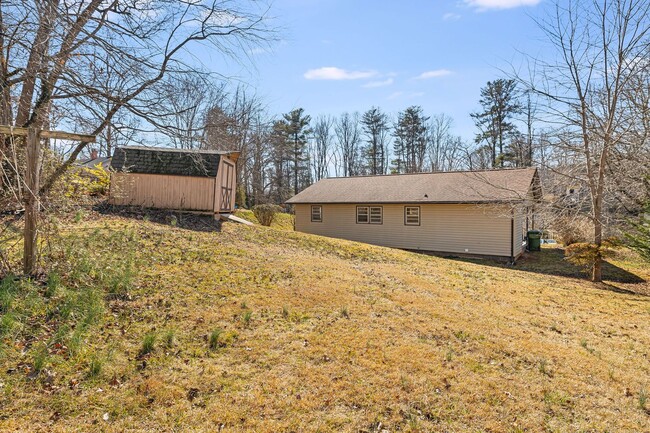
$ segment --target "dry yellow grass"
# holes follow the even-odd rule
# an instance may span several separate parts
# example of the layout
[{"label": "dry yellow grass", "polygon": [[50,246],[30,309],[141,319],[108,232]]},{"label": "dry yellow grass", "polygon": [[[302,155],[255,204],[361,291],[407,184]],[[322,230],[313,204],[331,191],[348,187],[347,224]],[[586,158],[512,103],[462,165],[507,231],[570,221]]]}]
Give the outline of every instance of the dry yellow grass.
[{"label": "dry yellow grass", "polygon": [[[87,349],[105,359],[99,376],[89,379],[86,366],[63,360],[52,362],[53,386],[5,370],[22,361],[19,352],[5,351],[0,374],[0,431],[124,431],[331,432],[428,431],[465,432],[650,432],[650,402],[642,400],[650,391],[650,297],[612,291],[612,287],[647,290],[647,283],[594,285],[580,279],[537,272],[556,265],[547,251],[515,268],[484,262],[446,259],[279,230],[225,223],[220,232],[202,233],[152,223],[107,217],[79,224],[76,228],[135,232],[140,266],[131,300],[110,300],[99,329],[87,338]],[[650,271],[631,256],[622,255],[618,264],[644,280],[650,278]],[[138,357],[145,334],[156,334],[155,350],[146,358]],[[220,328],[219,344],[210,349],[210,334]],[[121,254],[113,248],[103,254]]]}]

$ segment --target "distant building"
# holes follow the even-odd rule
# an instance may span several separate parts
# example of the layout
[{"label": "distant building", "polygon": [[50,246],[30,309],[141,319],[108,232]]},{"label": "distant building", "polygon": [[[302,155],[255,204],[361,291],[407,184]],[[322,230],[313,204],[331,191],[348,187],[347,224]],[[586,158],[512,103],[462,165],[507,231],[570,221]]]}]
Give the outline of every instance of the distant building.
[{"label": "distant building", "polygon": [[110,168],[111,162],[111,157],[98,157],[98,151],[93,149],[90,154],[90,158],[78,160],[76,164],[77,166],[90,169],[93,169],[100,165],[105,169]]},{"label": "distant building", "polygon": [[350,177],[322,179],[287,201],[295,207],[295,227],[297,231],[403,249],[449,253],[507,257],[514,261],[523,251],[522,241],[526,229],[534,227],[534,205],[542,198],[539,177],[536,168],[517,169]]},{"label": "distant building", "polygon": [[236,183],[236,163],[240,152],[179,150],[181,149],[128,146],[115,149],[111,164],[112,169],[110,196],[109,203],[117,205],[131,205],[144,207],[216,213],[228,213],[234,210]]}]

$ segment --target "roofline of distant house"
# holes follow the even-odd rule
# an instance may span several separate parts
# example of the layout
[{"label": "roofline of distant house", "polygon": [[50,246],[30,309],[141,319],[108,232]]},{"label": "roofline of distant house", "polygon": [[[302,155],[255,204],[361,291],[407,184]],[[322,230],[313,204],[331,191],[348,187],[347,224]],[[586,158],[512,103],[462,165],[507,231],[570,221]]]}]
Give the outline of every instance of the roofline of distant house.
[{"label": "roofline of distant house", "polygon": [[506,167],[502,168],[473,170],[438,171],[434,172],[399,173],[394,173],[371,175],[342,176],[327,177],[320,180],[349,179],[359,178],[376,177],[388,177],[401,176],[424,175],[449,174],[454,173],[484,173],[506,171],[529,170],[533,169],[537,171],[538,167]]},{"label": "roofline of distant house", "polygon": [[115,149],[132,149],[141,150],[160,151],[180,153],[188,153],[207,154],[230,155],[239,155],[242,153],[239,151],[233,151],[211,150],[189,149],[181,149],[168,147],[146,146],[120,146]]},{"label": "roofline of distant house", "polygon": [[300,201],[290,202],[291,198],[283,203],[287,204],[310,204],[314,205],[327,204],[356,204],[360,205],[367,204],[401,204],[412,205],[435,204],[512,204],[526,201],[528,199],[523,198],[519,199],[497,200],[451,201],[388,201],[384,200],[380,201],[311,201],[313,200],[305,201]]}]

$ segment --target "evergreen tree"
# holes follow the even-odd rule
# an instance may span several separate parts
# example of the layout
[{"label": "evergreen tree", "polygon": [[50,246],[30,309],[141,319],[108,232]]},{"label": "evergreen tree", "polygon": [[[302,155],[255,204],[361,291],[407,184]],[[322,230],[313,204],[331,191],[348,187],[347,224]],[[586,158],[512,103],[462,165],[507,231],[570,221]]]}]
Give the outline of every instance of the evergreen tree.
[{"label": "evergreen tree", "polygon": [[394,147],[395,160],[393,161],[395,168],[398,173],[413,173],[423,171],[427,148],[427,130],[426,123],[430,118],[423,115],[422,108],[418,106],[412,106],[398,114],[398,121],[395,127],[394,134],[395,138]]},{"label": "evergreen tree", "polygon": [[631,248],[639,253],[645,260],[650,261],[650,203],[646,207],[645,212],[641,214],[639,220],[632,223],[632,230],[625,234]]},{"label": "evergreen tree", "polygon": [[284,114],[280,124],[280,129],[284,133],[292,164],[293,186],[294,194],[297,194],[309,181],[310,176],[305,176],[304,170],[309,172],[307,145],[308,137],[312,132],[309,126],[311,119],[310,115],[304,115],[304,109],[298,108],[288,113]]},{"label": "evergreen tree", "polygon": [[487,142],[491,150],[492,167],[504,167],[504,146],[507,136],[515,134],[518,128],[510,121],[516,114],[521,113],[522,108],[516,97],[516,82],[511,79],[500,79],[493,81],[488,81],[487,85],[481,89],[481,97],[479,101],[484,111],[470,114],[479,130],[476,139],[477,143]]},{"label": "evergreen tree", "polygon": [[366,137],[367,145],[365,152],[367,160],[368,172],[373,175],[380,174],[385,174],[387,166],[387,156],[386,147],[389,133],[388,116],[377,107],[373,107],[364,113],[361,119],[363,130]]}]

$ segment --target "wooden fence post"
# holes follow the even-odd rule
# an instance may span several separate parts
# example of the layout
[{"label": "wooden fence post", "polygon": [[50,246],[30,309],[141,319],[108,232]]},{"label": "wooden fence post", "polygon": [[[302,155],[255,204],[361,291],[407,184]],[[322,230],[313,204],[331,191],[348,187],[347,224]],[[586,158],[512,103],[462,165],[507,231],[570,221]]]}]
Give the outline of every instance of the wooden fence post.
[{"label": "wooden fence post", "polygon": [[37,240],[38,230],[37,225],[40,206],[39,192],[40,186],[40,162],[41,158],[40,139],[40,131],[34,128],[29,128],[27,136],[26,147],[26,160],[25,183],[26,189],[24,197],[25,212],[24,243],[23,272],[27,275],[32,275],[35,270],[37,258]]}]

